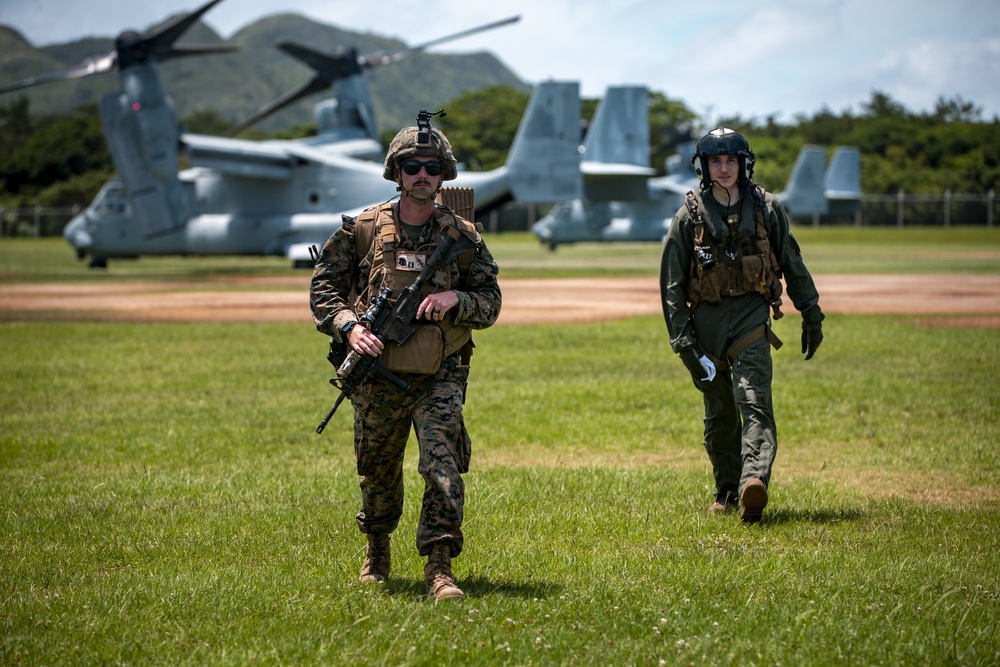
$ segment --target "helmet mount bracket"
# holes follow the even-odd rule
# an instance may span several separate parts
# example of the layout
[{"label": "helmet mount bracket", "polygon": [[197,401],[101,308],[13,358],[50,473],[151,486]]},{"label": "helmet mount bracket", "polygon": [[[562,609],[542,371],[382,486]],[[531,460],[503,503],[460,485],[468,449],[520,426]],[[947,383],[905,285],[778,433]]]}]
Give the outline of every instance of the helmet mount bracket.
[{"label": "helmet mount bracket", "polygon": [[431,142],[431,118],[435,116],[442,117],[447,116],[443,108],[435,112],[431,112],[421,109],[418,113],[416,120],[418,130],[416,142],[417,146],[430,146]]}]

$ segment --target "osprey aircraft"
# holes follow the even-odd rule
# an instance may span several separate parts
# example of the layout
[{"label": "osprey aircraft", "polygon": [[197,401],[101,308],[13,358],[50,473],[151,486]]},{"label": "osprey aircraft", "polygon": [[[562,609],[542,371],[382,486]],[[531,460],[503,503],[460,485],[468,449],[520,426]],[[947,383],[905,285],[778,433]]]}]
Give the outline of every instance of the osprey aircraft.
[{"label": "osprey aircraft", "polygon": [[[109,259],[156,255],[273,255],[287,257],[299,266],[311,266],[309,247],[323,244],[347,216],[397,196],[395,184],[384,180],[382,165],[372,160],[380,152],[361,66],[336,79],[335,91],[355,94],[338,101],[341,113],[333,113],[317,139],[289,141],[256,141],[181,133],[172,103],[161,82],[158,63],[171,58],[217,52],[229,48],[174,46],[183,33],[221,0],[211,0],[193,12],[145,33],[126,31],[116,39],[114,52],[88,60],[66,71],[35,77],[0,89],[0,93],[46,82],[81,77],[118,68],[122,88],[103,97],[100,104],[101,123],[119,177],[105,184],[89,207],[66,226],[64,236],[82,258],[89,255],[91,267],[104,267]],[[546,82],[535,88],[504,166],[488,172],[461,172],[449,185],[474,188],[477,210],[511,200],[540,203],[581,196],[578,171],[579,91],[577,82]],[[179,172],[178,147],[186,153],[192,167]],[[379,56],[386,63],[401,55]]]},{"label": "osprey aircraft", "polygon": [[[679,152],[667,159],[665,176],[657,177],[649,164],[648,90],[642,86],[614,86],[609,88],[595,112],[581,149],[582,197],[557,202],[547,215],[533,225],[532,233],[553,251],[560,245],[578,242],[645,241],[662,241],[675,214],[683,204],[686,192],[699,188],[699,180],[689,159],[695,149],[694,141],[681,144]],[[785,191],[778,195],[789,214],[794,216],[851,215],[860,207],[860,152],[854,147],[838,147],[827,170],[825,148],[817,146],[806,146],[801,150]]]}]

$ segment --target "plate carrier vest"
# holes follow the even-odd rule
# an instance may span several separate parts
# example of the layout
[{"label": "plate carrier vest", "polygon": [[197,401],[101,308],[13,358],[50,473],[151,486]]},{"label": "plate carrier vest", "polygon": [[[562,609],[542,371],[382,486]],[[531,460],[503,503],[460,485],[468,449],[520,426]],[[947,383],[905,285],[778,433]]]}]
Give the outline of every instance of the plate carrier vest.
[{"label": "plate carrier vest", "polygon": [[[359,268],[370,262],[367,290],[355,298],[355,312],[363,312],[368,306],[368,299],[383,286],[391,289],[395,298],[413,283],[418,271],[400,268],[397,247],[400,237],[393,210],[394,204],[387,203],[362,211],[355,220],[356,257],[361,261]],[[471,328],[454,324],[454,317],[450,314],[439,322],[420,321],[414,334],[400,349],[401,353],[411,347],[414,354],[424,354],[413,343],[426,338],[419,334],[422,328],[440,329],[444,343],[442,359],[462,349],[462,364],[467,364],[472,353]],[[429,223],[456,227],[475,243],[479,240],[479,226],[456,215],[449,209],[439,205]],[[452,285],[448,267],[444,264],[421,288],[422,295],[458,288],[460,285]],[[461,284],[466,280],[475,252],[475,247],[462,250],[457,257]],[[401,251],[410,254],[414,251]]]},{"label": "plate carrier vest", "polygon": [[[761,294],[772,308],[775,321],[783,316],[780,309],[782,292],[781,271],[770,243],[764,221],[764,191],[754,183],[751,189],[754,200],[754,234],[748,233],[742,224],[735,230],[729,230],[730,238],[719,241],[706,229],[707,225],[698,204],[699,199],[690,190],[685,197],[685,204],[694,222],[694,251],[692,255],[686,287],[686,297],[692,312],[700,302],[719,303],[723,297],[732,297],[754,292]],[[741,224],[745,209],[741,204]]]}]

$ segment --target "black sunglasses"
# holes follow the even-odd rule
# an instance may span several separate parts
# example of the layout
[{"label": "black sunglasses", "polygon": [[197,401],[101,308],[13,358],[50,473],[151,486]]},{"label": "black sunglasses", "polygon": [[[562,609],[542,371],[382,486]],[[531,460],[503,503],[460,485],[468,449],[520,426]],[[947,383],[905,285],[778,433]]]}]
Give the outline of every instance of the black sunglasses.
[{"label": "black sunglasses", "polygon": [[400,165],[403,171],[409,175],[417,175],[423,167],[429,176],[437,176],[441,174],[443,170],[443,163],[436,161],[423,162],[416,160],[405,160]]}]

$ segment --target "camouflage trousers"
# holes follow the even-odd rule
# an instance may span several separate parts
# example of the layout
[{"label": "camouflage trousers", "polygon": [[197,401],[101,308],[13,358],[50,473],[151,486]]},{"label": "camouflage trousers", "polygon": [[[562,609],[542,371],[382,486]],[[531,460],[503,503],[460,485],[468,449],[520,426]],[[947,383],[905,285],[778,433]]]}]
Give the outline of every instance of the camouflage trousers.
[{"label": "camouflage trousers", "polygon": [[397,527],[403,511],[403,466],[405,449],[412,425],[419,447],[418,471],[425,484],[415,543],[420,555],[427,556],[435,543],[445,542],[450,544],[452,556],[457,556],[463,548],[464,484],[461,475],[468,471],[471,453],[471,440],[465,427],[462,413],[469,368],[459,366],[458,354],[445,360],[437,375],[411,381],[411,391],[405,392],[380,381],[369,382],[352,400],[355,411],[355,451],[360,482],[362,506],[356,518],[360,531],[366,534],[389,534]]},{"label": "camouflage trousers", "polygon": [[713,467],[717,502],[737,502],[739,490],[748,479],[757,478],[768,486],[777,450],[776,428],[771,393],[772,363],[770,347],[766,338],[762,338],[749,345],[737,358],[731,371],[719,374],[712,382],[704,383],[704,444]]}]

